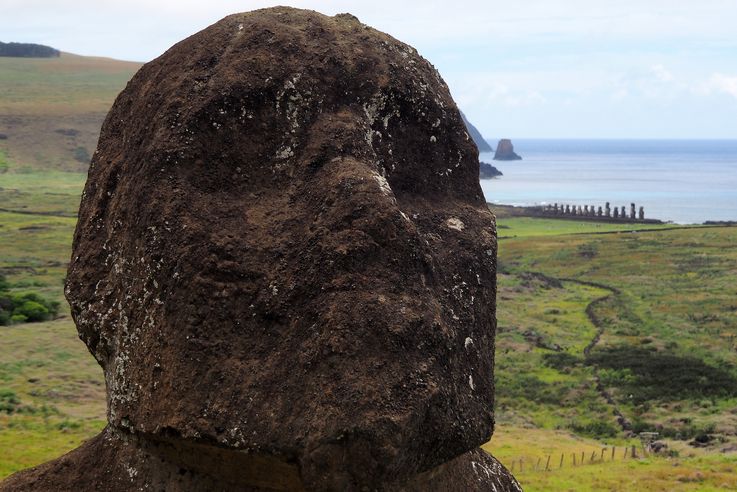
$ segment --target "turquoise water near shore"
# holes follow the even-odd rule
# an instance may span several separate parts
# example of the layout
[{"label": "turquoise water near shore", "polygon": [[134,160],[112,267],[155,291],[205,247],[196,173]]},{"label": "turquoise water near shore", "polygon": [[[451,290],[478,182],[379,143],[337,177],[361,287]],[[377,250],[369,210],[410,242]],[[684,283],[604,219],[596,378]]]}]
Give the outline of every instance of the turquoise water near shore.
[{"label": "turquoise water near shore", "polygon": [[[505,176],[480,182],[488,202],[515,205],[562,204],[603,206],[608,201],[614,206],[625,206],[629,213],[630,203],[645,207],[646,217],[681,223],[701,223],[708,220],[737,220],[737,140],[559,140],[513,139],[515,151],[524,158],[520,161],[493,161],[493,153],[481,153],[480,160],[493,163]],[[497,142],[489,141],[493,148]]]}]

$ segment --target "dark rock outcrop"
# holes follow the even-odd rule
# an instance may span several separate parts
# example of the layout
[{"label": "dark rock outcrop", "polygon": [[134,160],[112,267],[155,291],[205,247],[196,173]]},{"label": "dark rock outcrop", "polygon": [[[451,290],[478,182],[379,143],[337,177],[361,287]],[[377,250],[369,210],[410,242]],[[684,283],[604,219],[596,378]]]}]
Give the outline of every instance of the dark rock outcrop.
[{"label": "dark rock outcrop", "polygon": [[484,162],[479,162],[480,174],[480,179],[489,179],[503,175],[504,174],[492,165]]},{"label": "dark rock outcrop", "polygon": [[331,18],[310,11],[279,7],[230,16],[181,42],[141,69],[119,96],[104,123],[82,199],[65,290],[80,336],[104,370],[108,395],[108,426],[102,434],[58,460],[13,476],[0,486],[1,490],[222,490],[519,490],[518,484],[496,460],[478,449],[493,432],[496,230],[479,185],[478,153],[442,78],[414,49],[343,14]]},{"label": "dark rock outcrop", "polygon": [[29,43],[22,43],[12,42],[8,43],[0,42],[0,57],[16,57],[39,58],[52,58],[60,56],[60,51],[48,46]]},{"label": "dark rock outcrop", "polygon": [[478,148],[479,152],[493,152],[493,150],[478,129],[471,123],[468,120],[463,112],[460,112],[464,123],[465,124],[470,137],[471,137]]},{"label": "dark rock outcrop", "polygon": [[498,143],[495,154],[494,160],[520,160],[523,158],[515,153],[513,145],[510,139],[501,139]]}]

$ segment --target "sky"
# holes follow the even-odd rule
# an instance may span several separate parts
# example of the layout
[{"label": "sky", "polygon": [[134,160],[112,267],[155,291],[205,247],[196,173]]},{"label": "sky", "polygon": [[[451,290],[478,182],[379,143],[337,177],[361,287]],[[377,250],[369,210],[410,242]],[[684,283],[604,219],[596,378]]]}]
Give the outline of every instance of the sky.
[{"label": "sky", "polygon": [[[487,138],[737,138],[737,0],[602,0],[370,1],[284,1],[280,4],[316,10],[329,15],[348,11],[367,24],[412,45],[441,72],[460,108]],[[0,0],[0,41],[34,42],[49,45],[66,52],[140,61],[150,61],[178,41],[229,14],[276,5],[265,1],[209,0]]]}]

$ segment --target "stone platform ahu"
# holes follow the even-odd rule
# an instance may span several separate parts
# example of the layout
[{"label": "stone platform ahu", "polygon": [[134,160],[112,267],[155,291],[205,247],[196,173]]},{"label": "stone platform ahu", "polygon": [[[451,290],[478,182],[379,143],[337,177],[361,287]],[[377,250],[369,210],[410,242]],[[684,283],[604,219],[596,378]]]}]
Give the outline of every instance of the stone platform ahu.
[{"label": "stone platform ahu", "polygon": [[411,47],[365,25],[349,14],[328,17],[314,12],[281,7],[233,15],[184,40],[141,69],[120,94],[105,121],[83,195],[65,290],[80,337],[103,368],[108,396],[108,425],[102,433],[60,459],[12,476],[0,486],[1,490],[520,490],[517,483],[498,461],[478,448],[493,432],[496,262],[496,229],[479,185],[478,152],[439,73]]},{"label": "stone platform ahu", "polygon": [[630,204],[629,216],[626,212],[625,206],[611,208],[610,203],[607,201],[604,207],[600,206],[597,208],[593,205],[577,205],[560,204],[556,203],[538,207],[540,214],[546,216],[562,217],[566,218],[583,217],[610,220],[617,220],[633,222],[661,223],[659,220],[645,219],[644,207],[641,205],[637,211],[635,202]]}]

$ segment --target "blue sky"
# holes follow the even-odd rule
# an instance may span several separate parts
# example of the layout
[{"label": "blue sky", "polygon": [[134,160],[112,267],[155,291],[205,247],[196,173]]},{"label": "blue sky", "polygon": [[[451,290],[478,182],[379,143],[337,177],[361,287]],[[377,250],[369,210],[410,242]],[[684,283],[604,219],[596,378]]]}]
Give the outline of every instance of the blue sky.
[{"label": "blue sky", "polygon": [[[441,71],[459,106],[488,138],[737,138],[737,0],[611,0],[404,1],[317,1],[282,2],[297,7],[310,8],[330,15],[348,10],[364,22],[414,46]],[[231,13],[274,5],[270,2],[226,0],[119,0],[1,0],[3,13],[0,17],[0,41],[42,42],[68,52],[144,61],[150,60],[179,40]]]}]

